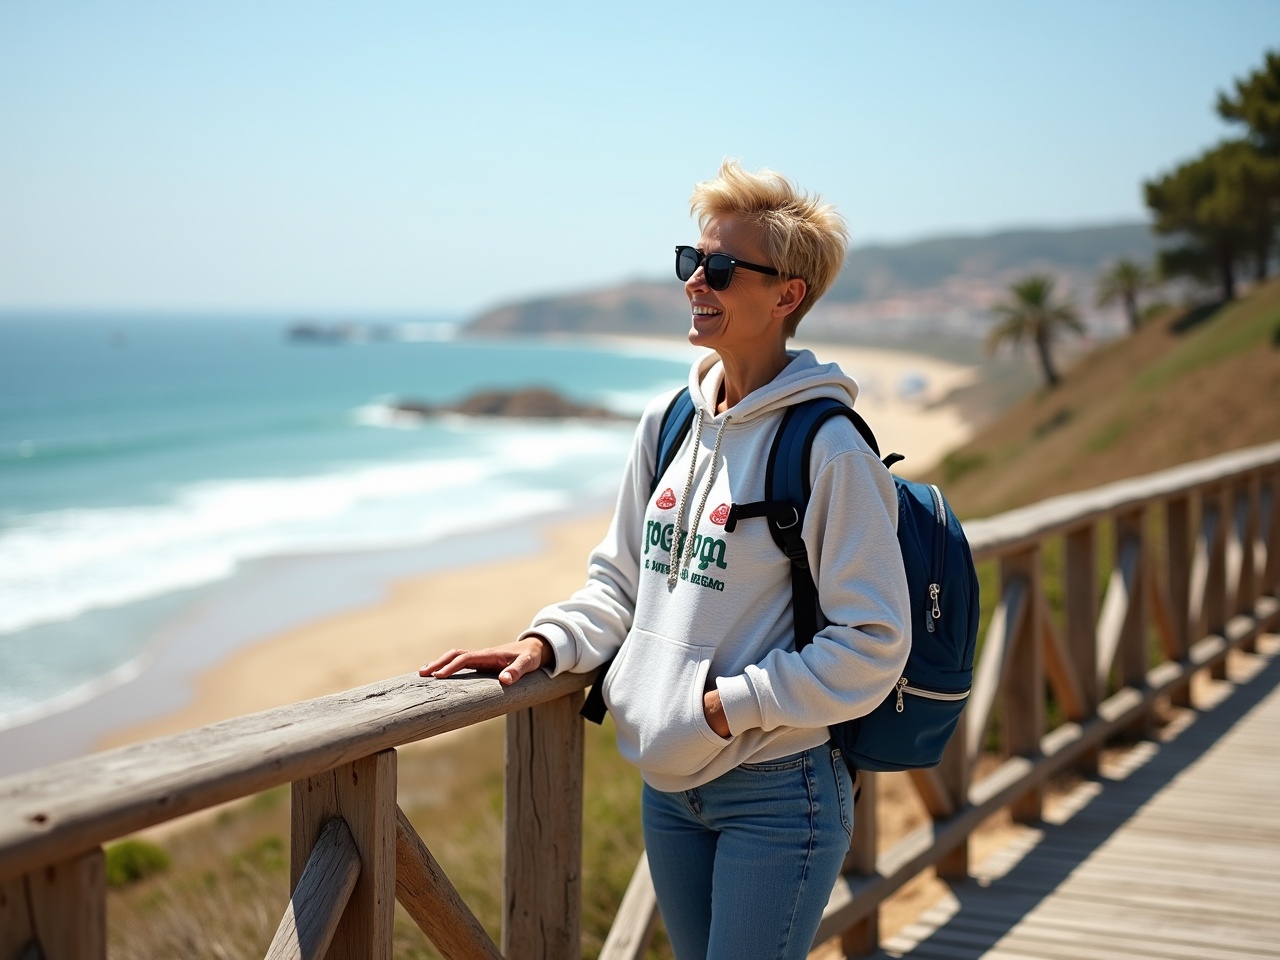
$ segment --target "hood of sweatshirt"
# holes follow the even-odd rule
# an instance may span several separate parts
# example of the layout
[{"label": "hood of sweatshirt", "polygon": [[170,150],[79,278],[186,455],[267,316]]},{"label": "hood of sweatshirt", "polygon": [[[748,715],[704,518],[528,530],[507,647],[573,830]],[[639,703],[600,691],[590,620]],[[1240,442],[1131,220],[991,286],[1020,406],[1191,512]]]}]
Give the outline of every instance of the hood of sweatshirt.
[{"label": "hood of sweatshirt", "polygon": [[[810,350],[787,351],[792,360],[774,379],[746,396],[721,416],[735,424],[747,423],[779,408],[812,398],[829,397],[853,406],[858,393],[858,384],[834,363],[819,363]],[[709,353],[691,367],[688,386],[695,405],[709,421],[716,419],[716,403],[724,375],[724,367],[717,354]]]},{"label": "hood of sweatshirt", "polygon": [[[788,405],[820,397],[829,397],[852,406],[858,393],[858,384],[834,363],[820,364],[811,351],[788,351],[791,361],[775,378],[749,394],[723,413],[716,414],[717,400],[725,373],[722,361],[714,352],[701,358],[691,366],[689,388],[695,407],[692,447],[693,453],[677,508],[677,526],[684,531],[686,518],[692,515],[686,529],[697,530],[719,469],[721,445],[728,430],[752,426],[754,422]],[[695,485],[702,434],[708,426],[717,432],[700,498]],[[682,567],[687,566],[694,541],[690,538],[686,543],[685,553],[672,563],[668,578],[669,587],[675,588]]]}]

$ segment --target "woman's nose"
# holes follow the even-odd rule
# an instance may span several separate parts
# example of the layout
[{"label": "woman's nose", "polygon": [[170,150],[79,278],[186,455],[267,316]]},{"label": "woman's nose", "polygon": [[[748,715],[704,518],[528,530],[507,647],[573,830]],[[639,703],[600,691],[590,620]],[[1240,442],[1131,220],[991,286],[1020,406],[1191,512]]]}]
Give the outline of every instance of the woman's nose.
[{"label": "woman's nose", "polygon": [[686,291],[691,292],[698,292],[710,289],[706,282],[705,275],[705,270],[703,264],[699,266],[684,284]]}]

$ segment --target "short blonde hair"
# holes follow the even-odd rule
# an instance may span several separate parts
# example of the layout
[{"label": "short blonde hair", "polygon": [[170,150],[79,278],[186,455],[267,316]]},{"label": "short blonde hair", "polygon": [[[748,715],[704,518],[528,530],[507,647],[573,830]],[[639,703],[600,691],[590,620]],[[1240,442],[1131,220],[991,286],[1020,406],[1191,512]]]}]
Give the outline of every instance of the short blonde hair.
[{"label": "short blonde hair", "polygon": [[832,205],[823,202],[819,196],[801,192],[790,180],[775,171],[764,169],[749,174],[736,160],[724,160],[715,179],[697,183],[690,201],[691,212],[697,219],[700,230],[704,230],[711,219],[730,216],[761,227],[763,250],[782,281],[797,278],[805,280],[807,291],[799,306],[787,317],[786,332],[788,337],[793,336],[801,319],[834,282],[845,260],[848,238],[845,222]]}]

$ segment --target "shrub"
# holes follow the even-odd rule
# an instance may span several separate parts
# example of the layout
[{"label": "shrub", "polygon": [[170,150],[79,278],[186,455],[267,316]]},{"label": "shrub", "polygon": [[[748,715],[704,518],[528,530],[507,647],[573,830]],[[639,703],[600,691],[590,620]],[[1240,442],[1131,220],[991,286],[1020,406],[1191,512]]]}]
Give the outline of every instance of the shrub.
[{"label": "shrub", "polygon": [[110,888],[122,888],[168,868],[170,863],[167,853],[157,845],[139,839],[127,839],[108,847],[105,852],[106,880]]},{"label": "shrub", "polygon": [[954,482],[965,474],[986,464],[988,458],[985,454],[977,452],[967,453],[960,451],[953,451],[945,456],[941,465],[945,481],[949,483]]}]

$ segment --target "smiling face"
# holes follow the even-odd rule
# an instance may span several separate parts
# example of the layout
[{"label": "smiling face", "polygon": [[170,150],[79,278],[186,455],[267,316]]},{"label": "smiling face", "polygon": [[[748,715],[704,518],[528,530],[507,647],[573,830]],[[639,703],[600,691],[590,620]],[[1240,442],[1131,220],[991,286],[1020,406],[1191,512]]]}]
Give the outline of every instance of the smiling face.
[{"label": "smiling face", "polygon": [[[688,336],[690,343],[716,350],[721,356],[766,351],[774,354],[785,341],[784,322],[787,310],[780,313],[778,307],[784,286],[774,278],[748,269],[736,268],[727,289],[716,291],[706,284],[704,268],[700,267],[684,284],[691,308],[691,326]],[[705,255],[723,253],[741,260],[764,265],[769,262],[761,247],[759,227],[730,216],[709,219],[696,247]]]}]

